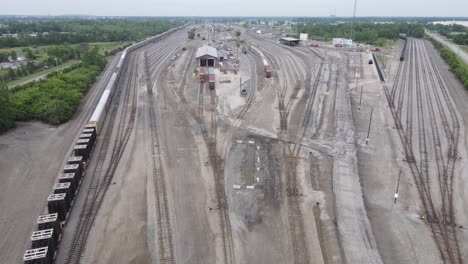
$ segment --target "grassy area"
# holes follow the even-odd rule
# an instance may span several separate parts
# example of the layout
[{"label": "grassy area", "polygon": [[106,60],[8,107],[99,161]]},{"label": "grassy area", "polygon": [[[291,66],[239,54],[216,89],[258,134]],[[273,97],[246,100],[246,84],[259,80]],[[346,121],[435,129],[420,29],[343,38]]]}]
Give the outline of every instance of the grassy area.
[{"label": "grassy area", "polygon": [[396,39],[384,39],[382,47],[385,48],[390,48],[394,47],[398,45],[398,40]]},{"label": "grassy area", "polygon": [[[18,56],[25,56],[25,54],[22,50],[25,48],[30,48],[37,57],[36,61],[42,62],[48,59],[47,52],[48,48],[62,46],[60,45],[48,45],[46,46],[34,46],[10,48],[6,48],[0,49],[0,53],[8,53],[12,51],[16,52]],[[87,43],[90,49],[97,47],[100,51],[103,55],[106,51],[110,51],[117,48],[128,44],[132,42],[125,41],[127,42],[101,42]],[[75,48],[79,48],[81,44],[73,44],[68,46]]]},{"label": "grassy area", "polygon": [[113,49],[127,45],[133,42],[98,42],[96,43],[90,43],[88,44],[92,47],[94,46],[98,47],[101,53],[104,54],[104,52],[113,50]]},{"label": "grassy area", "polygon": [[28,75],[16,80],[8,83],[7,84],[8,87],[13,87],[19,84],[27,83],[28,81],[29,80],[34,79],[42,75],[61,70],[65,68],[67,68],[80,62],[79,60],[71,60],[57,67],[52,67],[45,70]]},{"label": "grassy area", "polygon": [[464,46],[460,45],[459,47],[463,50],[468,53],[468,46]]},{"label": "grassy area", "polygon": [[247,144],[246,148],[244,151],[244,160],[242,168],[242,181],[244,185],[254,185],[255,181],[256,166],[255,165],[255,152],[256,154],[255,146],[250,144]]},{"label": "grassy area", "polygon": [[375,55],[377,59],[380,63],[381,64],[386,65],[389,59],[387,56],[378,54],[375,54]]}]

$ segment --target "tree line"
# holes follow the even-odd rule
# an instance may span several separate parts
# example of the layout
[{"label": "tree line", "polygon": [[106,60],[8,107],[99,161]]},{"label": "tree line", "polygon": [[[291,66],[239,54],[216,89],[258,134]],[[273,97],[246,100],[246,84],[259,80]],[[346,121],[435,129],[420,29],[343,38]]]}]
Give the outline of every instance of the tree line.
[{"label": "tree line", "polygon": [[[161,33],[177,25],[178,22],[167,20],[143,20],[121,19],[96,19],[94,20],[78,20],[36,21],[29,23],[14,21],[9,22],[0,28],[0,34],[5,33],[19,33],[19,38],[9,37],[0,37],[0,48],[47,45],[76,44],[74,43],[98,42],[136,41],[146,37]],[[33,32],[41,33],[34,37],[28,35]]]},{"label": "tree line", "polygon": [[451,70],[462,82],[465,88],[468,89],[468,65],[461,59],[452,51],[434,39],[428,36],[426,36],[433,44],[435,47],[439,52],[442,58],[450,65],[451,69]]},{"label": "tree line", "polygon": [[328,41],[334,38],[351,38],[351,32],[354,31],[354,35],[353,40],[357,42],[375,45],[382,44],[382,39],[396,39],[399,33],[407,34],[408,36],[420,38],[424,36],[424,24],[408,23],[379,23],[359,22],[354,24],[354,30],[352,23],[328,24],[301,24],[297,25],[296,30],[297,33],[308,33],[310,37],[318,37],[323,38]]},{"label": "tree line", "polygon": [[[53,46],[46,49],[47,57],[37,60],[36,54],[29,48],[23,48],[22,50],[26,57],[29,61],[24,65],[17,67],[19,68],[4,70],[0,71],[0,80],[4,82],[10,82],[40,71],[44,70],[50,67],[58,66],[71,60],[82,60],[82,54],[93,48],[92,46],[87,43],[81,43],[83,44],[73,46],[67,45]],[[120,46],[108,51],[103,52],[105,56],[112,55],[122,50],[130,44]],[[14,60],[17,56],[14,50],[4,55],[0,51],[0,63],[4,57],[7,62],[9,57]]]},{"label": "tree line", "polygon": [[450,25],[436,24],[428,24],[427,27],[428,29],[439,33],[439,34],[451,39],[455,43],[459,45],[468,45],[468,27],[466,27],[462,25],[454,24]]}]

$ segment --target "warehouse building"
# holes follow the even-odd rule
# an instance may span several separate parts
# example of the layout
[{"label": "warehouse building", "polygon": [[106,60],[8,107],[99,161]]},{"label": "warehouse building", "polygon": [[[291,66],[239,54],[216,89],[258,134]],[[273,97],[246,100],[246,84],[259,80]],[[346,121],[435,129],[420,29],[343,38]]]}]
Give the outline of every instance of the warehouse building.
[{"label": "warehouse building", "polygon": [[201,46],[203,47],[198,48],[196,55],[196,62],[199,67],[217,67],[219,60],[219,58],[218,53],[216,48],[207,45]]}]

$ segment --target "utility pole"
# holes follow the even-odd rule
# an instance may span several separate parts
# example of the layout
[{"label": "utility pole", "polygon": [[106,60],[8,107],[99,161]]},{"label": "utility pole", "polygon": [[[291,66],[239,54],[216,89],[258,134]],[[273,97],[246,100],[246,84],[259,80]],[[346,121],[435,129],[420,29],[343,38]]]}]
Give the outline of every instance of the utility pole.
[{"label": "utility pole", "polygon": [[241,89],[242,83],[242,79],[240,76],[240,84],[239,82],[240,86],[240,95],[242,95],[242,87]]},{"label": "utility pole", "polygon": [[360,98],[358,110],[360,110],[361,106],[362,98],[363,90],[363,86],[361,86],[361,89]]},{"label": "utility pole", "polygon": [[164,110],[166,110],[167,109],[166,104],[166,92],[164,88],[163,87],[164,101]]},{"label": "utility pole", "polygon": [[371,109],[371,113],[370,118],[368,130],[366,141],[366,145],[368,144],[369,140],[369,138],[371,126],[373,111],[373,106]]},{"label": "utility pole", "polygon": [[359,77],[355,75],[356,77],[356,90],[358,87]]},{"label": "utility pole", "polygon": [[394,197],[394,204],[396,204],[398,198],[399,192],[400,179],[401,179],[402,170],[400,168],[399,175],[397,185],[396,191]]},{"label": "utility pole", "polygon": [[144,62],[145,67],[145,71],[147,87],[147,92],[148,94],[152,94],[152,88],[150,76],[149,71],[148,58],[146,50],[144,53],[144,57],[145,63]]}]

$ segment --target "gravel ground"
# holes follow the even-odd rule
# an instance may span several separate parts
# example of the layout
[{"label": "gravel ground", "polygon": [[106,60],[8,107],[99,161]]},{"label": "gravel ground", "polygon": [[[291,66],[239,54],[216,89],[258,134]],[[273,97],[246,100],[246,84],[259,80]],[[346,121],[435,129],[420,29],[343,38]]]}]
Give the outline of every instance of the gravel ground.
[{"label": "gravel ground", "polygon": [[[373,230],[378,249],[384,263],[440,263],[437,248],[433,241],[431,232],[419,218],[421,205],[413,177],[406,163],[403,162],[403,152],[399,137],[394,127],[394,122],[374,66],[367,64],[367,56],[360,57],[363,62],[363,72],[361,76],[359,88],[352,90],[352,109],[356,127],[358,166],[367,213]],[[396,190],[397,182],[400,169],[402,170],[398,202],[394,204],[393,196]],[[369,144],[365,144],[369,122],[371,107],[374,108]],[[397,70],[400,56],[396,54],[391,62],[391,69]],[[360,90],[363,86],[363,92],[361,109],[359,111]],[[390,72],[390,76],[394,76],[394,72]]]},{"label": "gravel ground", "polygon": [[0,239],[0,253],[3,263],[17,263],[21,261],[25,250],[30,249],[30,234],[37,229],[36,222],[38,215],[46,213],[47,199],[62,167],[71,152],[71,148],[76,137],[86,122],[94,108],[117,61],[118,53],[110,62],[107,68],[101,75],[85,97],[81,105],[70,121],[58,127],[55,127],[38,122],[18,123],[16,128],[0,136],[0,207],[2,211],[0,218],[0,232],[3,234]]}]

